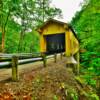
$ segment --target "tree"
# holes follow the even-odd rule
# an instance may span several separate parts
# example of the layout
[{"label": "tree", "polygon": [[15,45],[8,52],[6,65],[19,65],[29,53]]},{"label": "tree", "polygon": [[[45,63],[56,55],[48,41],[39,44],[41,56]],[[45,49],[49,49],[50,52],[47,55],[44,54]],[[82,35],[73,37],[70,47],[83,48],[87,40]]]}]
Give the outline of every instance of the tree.
[{"label": "tree", "polygon": [[[100,26],[99,24],[100,20],[99,16],[100,18],[100,13],[99,6],[100,2],[96,0],[89,0],[89,2],[84,4],[81,11],[76,13],[75,17],[73,18],[72,23],[73,26],[77,32],[81,43],[81,47],[86,49],[87,50],[93,52],[91,51],[95,51],[99,52],[100,50],[100,45],[99,47],[100,41],[99,34],[100,30]],[[98,48],[97,46],[98,44]]]},{"label": "tree", "polygon": [[35,29],[36,27],[41,25],[44,21],[44,19],[46,20],[48,18],[50,17],[48,16],[53,17],[60,14],[61,16],[60,12],[61,14],[61,10],[57,8],[54,8],[49,6],[50,4],[50,0],[37,1],[35,0],[25,0],[27,1],[22,0],[19,4],[18,9],[17,9],[15,14],[14,17],[16,17],[20,19],[21,21],[20,25],[21,25],[20,39],[19,42],[18,51],[20,52],[24,51],[22,50],[23,46],[23,42],[25,34],[25,32],[28,32],[26,31],[30,29],[31,31],[32,29],[33,28]]},{"label": "tree", "polygon": [[[83,70],[82,71],[86,70],[85,71],[85,75],[87,73],[90,73],[84,76],[88,79],[86,79],[88,83],[89,84],[96,87],[96,81],[98,85],[97,87],[98,87],[97,89],[99,90],[100,89],[100,83],[99,79],[100,73],[100,8],[99,10],[100,6],[100,1],[96,0],[86,0],[86,1],[83,6],[81,11],[76,13],[76,14],[73,19],[71,23],[73,27],[74,27],[77,32],[77,34],[80,40],[80,45],[81,49],[85,49],[85,52],[81,52],[81,65]],[[99,93],[97,94],[100,94],[100,91],[97,92]]]},{"label": "tree", "polygon": [[35,7],[34,12],[35,12],[34,16],[35,22],[36,20],[35,24],[37,27],[41,26],[45,20],[50,19],[48,18],[53,18],[57,16],[60,17],[62,17],[62,13],[60,9],[55,7],[51,7],[50,4],[51,4],[51,0],[39,0],[41,1],[36,1],[35,3]]},{"label": "tree", "polygon": [[[10,1],[11,0],[0,0],[0,21],[1,21],[0,25],[2,36],[2,52],[4,52],[5,46],[5,37],[6,31],[6,27],[8,23],[9,18],[12,14],[14,10],[13,7],[14,9],[14,2],[15,4],[14,0]],[[11,5],[12,5],[12,6],[11,7]]]}]

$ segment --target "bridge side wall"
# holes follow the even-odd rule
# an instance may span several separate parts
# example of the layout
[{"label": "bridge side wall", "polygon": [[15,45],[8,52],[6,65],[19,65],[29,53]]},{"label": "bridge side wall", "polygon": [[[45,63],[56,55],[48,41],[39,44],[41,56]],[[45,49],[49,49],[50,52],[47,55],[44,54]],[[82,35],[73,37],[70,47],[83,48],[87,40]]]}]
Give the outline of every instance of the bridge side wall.
[{"label": "bridge side wall", "polygon": [[46,39],[43,34],[41,34],[40,39],[40,52],[46,52]]},{"label": "bridge side wall", "polygon": [[79,42],[72,31],[70,29],[70,34],[71,46],[71,51],[72,55],[76,54],[79,50]]},{"label": "bridge side wall", "polygon": [[66,56],[70,56],[76,53],[79,49],[79,43],[77,39],[74,35],[74,34],[70,29],[68,30],[69,29],[66,30],[64,26],[64,23],[63,25],[58,23],[50,23],[44,26],[46,27],[43,27],[42,32],[40,35],[40,52],[46,52],[46,47],[47,49],[46,44],[46,40],[45,36],[47,35],[58,34],[65,33],[65,52]]}]

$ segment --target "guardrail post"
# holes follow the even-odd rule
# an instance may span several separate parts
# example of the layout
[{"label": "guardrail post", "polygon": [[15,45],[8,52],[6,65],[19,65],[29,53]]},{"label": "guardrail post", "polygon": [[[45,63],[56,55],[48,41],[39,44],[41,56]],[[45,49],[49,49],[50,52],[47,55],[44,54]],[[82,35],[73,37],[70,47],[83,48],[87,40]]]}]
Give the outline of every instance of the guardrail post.
[{"label": "guardrail post", "polygon": [[55,52],[54,57],[54,61],[56,64],[57,60],[57,54]]},{"label": "guardrail post", "polygon": [[12,79],[13,81],[17,81],[18,79],[18,57],[17,56],[13,56],[12,59]]},{"label": "guardrail post", "polygon": [[46,61],[47,63],[46,54],[44,53],[42,53],[43,65],[45,68],[47,66]]}]

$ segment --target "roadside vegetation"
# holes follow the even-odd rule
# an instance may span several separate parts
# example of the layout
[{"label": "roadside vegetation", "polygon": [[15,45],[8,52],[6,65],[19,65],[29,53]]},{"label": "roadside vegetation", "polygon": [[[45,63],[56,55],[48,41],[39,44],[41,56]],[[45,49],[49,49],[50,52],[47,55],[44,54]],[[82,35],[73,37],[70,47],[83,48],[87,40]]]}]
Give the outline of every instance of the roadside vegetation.
[{"label": "roadside vegetation", "polygon": [[86,84],[87,84],[94,88],[99,96],[100,96],[100,23],[99,25],[100,21],[100,8],[99,10],[100,1],[96,0],[85,0],[84,4],[82,6],[82,10],[78,12],[77,12],[71,23],[77,33],[78,39],[79,37],[80,45],[80,51],[81,63],[80,67],[81,65],[81,74],[83,74],[79,77],[83,79],[84,79]]}]

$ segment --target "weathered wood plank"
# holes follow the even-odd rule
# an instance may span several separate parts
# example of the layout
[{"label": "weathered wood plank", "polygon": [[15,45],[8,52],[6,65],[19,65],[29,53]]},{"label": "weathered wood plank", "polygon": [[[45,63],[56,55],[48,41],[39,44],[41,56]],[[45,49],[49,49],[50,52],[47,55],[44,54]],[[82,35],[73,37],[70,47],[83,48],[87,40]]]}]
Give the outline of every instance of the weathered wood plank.
[{"label": "weathered wood plank", "polygon": [[47,62],[46,55],[45,53],[42,53],[43,65],[45,68],[47,66]]},{"label": "weathered wood plank", "polygon": [[17,56],[13,56],[12,59],[12,79],[13,81],[17,81],[18,79],[18,57]]}]

